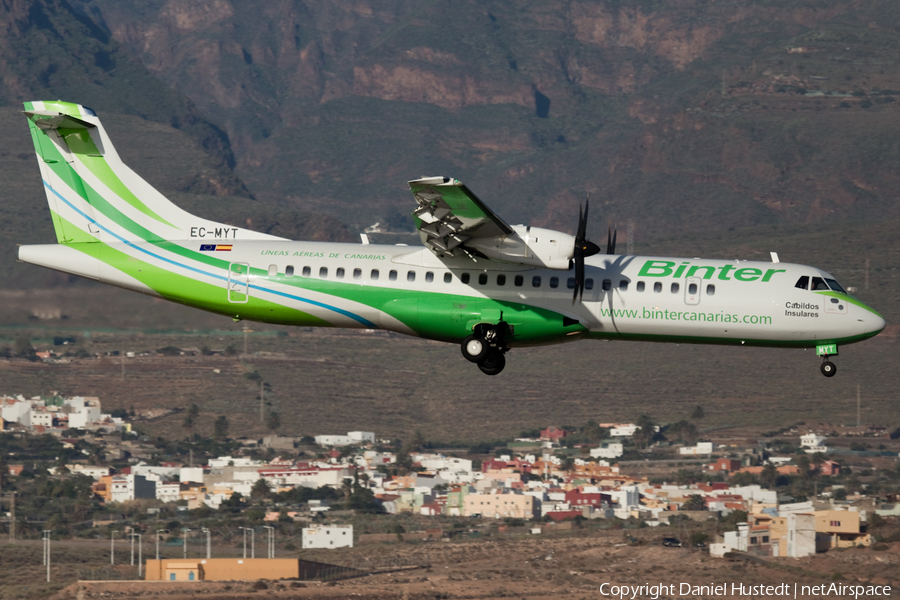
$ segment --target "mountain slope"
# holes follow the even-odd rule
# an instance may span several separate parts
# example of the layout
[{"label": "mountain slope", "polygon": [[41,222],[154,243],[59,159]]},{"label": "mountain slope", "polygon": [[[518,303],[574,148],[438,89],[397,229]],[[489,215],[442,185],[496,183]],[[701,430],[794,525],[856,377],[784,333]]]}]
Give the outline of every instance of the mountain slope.
[{"label": "mountain slope", "polygon": [[896,3],[827,0],[682,2],[656,0],[636,3],[571,1],[527,2],[315,2],[263,3],[173,0],[150,2],[91,0],[86,3],[120,43],[132,49],[152,72],[193,100],[201,112],[221,125],[234,144],[238,172],[259,198],[350,216],[358,228],[378,220],[395,228],[409,226],[405,180],[426,174],[444,174],[462,179],[510,220],[573,229],[579,200],[588,192],[605,206],[595,218],[632,219],[644,237],[705,228],[871,218],[873,211],[898,216],[891,165],[898,159],[896,106],[890,90],[899,89]]}]

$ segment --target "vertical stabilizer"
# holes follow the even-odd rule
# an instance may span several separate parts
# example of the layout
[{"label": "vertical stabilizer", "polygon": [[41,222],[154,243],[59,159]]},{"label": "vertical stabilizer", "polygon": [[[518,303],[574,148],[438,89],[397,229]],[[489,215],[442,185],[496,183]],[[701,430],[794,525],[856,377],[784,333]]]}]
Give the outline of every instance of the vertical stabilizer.
[{"label": "vertical stabilizer", "polygon": [[134,241],[245,239],[281,239],[276,237],[196,217],[175,205],[122,162],[95,112],[81,105],[63,102],[35,101],[24,104],[57,237],[58,243]]}]

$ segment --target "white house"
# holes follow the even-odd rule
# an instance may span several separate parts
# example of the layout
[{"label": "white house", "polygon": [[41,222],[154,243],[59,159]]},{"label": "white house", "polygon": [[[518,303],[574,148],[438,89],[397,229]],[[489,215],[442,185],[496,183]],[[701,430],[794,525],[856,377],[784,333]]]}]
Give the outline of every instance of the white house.
[{"label": "white house", "polygon": [[322,446],[334,446],[332,447],[348,446],[357,443],[354,439],[348,436],[334,435],[318,435],[314,438],[316,444]]},{"label": "white house", "polygon": [[375,444],[375,436],[374,432],[352,431],[347,433],[347,437],[348,437],[358,444]]},{"label": "white house", "polygon": [[826,437],[813,433],[809,433],[801,436],[801,447],[803,447],[807,453],[827,452],[827,448],[825,445]]},{"label": "white house", "polygon": [[698,442],[696,446],[688,447],[683,447],[678,450],[681,455],[708,455],[714,453],[715,444],[711,442]]},{"label": "white house", "polygon": [[110,498],[112,502],[123,502],[138,499],[156,499],[156,482],[148,480],[144,477],[140,475],[129,474],[129,475],[114,476],[111,481],[111,494]]},{"label": "white house", "polygon": [[328,526],[304,528],[302,531],[302,549],[318,549],[320,548],[329,549],[344,547],[353,547],[353,525],[341,525],[339,526]]},{"label": "white house", "polygon": [[614,427],[610,428],[610,435],[614,437],[632,437],[638,428],[637,424],[621,424]]},{"label": "white house", "polygon": [[180,485],[177,483],[169,483],[165,484],[157,482],[156,487],[156,499],[157,499],[163,502],[177,502],[180,498]]},{"label": "white house", "polygon": [[249,457],[238,457],[222,456],[224,457],[213,458],[209,459],[208,464],[209,468],[223,468],[228,466],[241,467],[262,467],[263,465],[262,461],[255,460]]},{"label": "white house", "polygon": [[203,477],[204,475],[202,467],[181,467],[179,470],[179,480],[182,482],[186,482],[203,483]]},{"label": "white house", "polygon": [[601,447],[590,449],[590,456],[594,458],[617,458],[622,456],[624,450],[623,448],[623,444],[619,442],[610,442],[602,444]]},{"label": "white house", "polygon": [[111,473],[109,467],[92,466],[80,464],[76,464],[72,465],[67,465],[67,466],[72,474],[79,474],[91,477],[94,481],[99,481],[101,477],[107,476]]}]

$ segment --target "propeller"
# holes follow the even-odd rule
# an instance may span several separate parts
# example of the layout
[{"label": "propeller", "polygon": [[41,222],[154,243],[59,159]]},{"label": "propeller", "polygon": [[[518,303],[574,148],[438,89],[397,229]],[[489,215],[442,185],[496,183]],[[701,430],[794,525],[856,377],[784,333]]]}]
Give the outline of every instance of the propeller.
[{"label": "propeller", "polygon": [[617,235],[617,228],[610,225],[608,231],[608,235],[607,254],[610,255],[615,254],[616,241]]},{"label": "propeller", "polygon": [[575,271],[575,282],[573,298],[573,304],[583,296],[585,281],[585,270],[584,261],[585,257],[591,256],[600,252],[600,247],[585,238],[588,216],[589,202],[589,198],[586,198],[583,214],[579,205],[579,222],[574,246],[573,259]]}]

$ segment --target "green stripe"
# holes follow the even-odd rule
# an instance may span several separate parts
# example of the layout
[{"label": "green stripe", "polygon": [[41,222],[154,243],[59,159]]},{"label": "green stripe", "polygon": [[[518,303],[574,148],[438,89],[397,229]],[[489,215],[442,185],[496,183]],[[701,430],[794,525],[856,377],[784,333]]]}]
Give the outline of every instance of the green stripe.
[{"label": "green stripe", "polygon": [[76,155],[79,161],[87,168],[114,193],[133,207],[148,216],[170,227],[177,228],[150,209],[130,191],[108,164],[104,156],[100,156],[100,152],[87,130],[59,130],[72,153]]},{"label": "green stripe", "polygon": [[93,257],[141,282],[167,300],[235,318],[289,325],[298,325],[324,327],[332,327],[332,324],[322,319],[299,310],[259,298],[251,297],[246,304],[232,304],[227,302],[227,288],[218,286],[190,278],[140,260],[95,240],[94,242],[69,244],[72,248]]},{"label": "green stripe", "polygon": [[855,305],[881,318],[883,318],[880,314],[860,301],[845,293],[829,291],[821,291],[816,293],[824,296],[833,297]]}]

